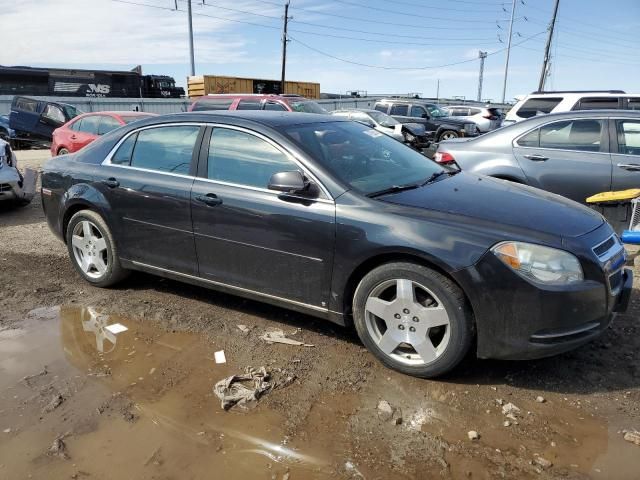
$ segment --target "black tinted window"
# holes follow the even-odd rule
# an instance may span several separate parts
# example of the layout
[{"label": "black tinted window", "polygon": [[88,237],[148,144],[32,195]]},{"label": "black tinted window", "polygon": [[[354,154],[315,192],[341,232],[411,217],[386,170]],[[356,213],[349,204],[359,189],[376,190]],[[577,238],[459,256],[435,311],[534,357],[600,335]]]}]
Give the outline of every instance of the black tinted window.
[{"label": "black tinted window", "polygon": [[640,110],[640,98],[629,98],[628,100],[628,104],[627,109],[632,110]]},{"label": "black tinted window", "polygon": [[282,105],[278,103],[272,102],[267,102],[264,107],[265,110],[280,111],[286,111],[287,109]]},{"label": "black tinted window", "polygon": [[261,108],[261,102],[258,100],[240,100],[240,101],[237,106],[237,110],[260,110]]},{"label": "black tinted window", "polygon": [[428,113],[427,112],[423,107],[415,105],[411,107],[411,111],[410,116],[413,117],[418,118],[422,118],[424,114]]},{"label": "black tinted window", "polygon": [[378,104],[374,106],[375,110],[385,113],[387,113],[388,109],[388,106],[384,104]]},{"label": "black tinted window", "polygon": [[590,97],[588,98],[582,98],[579,103],[578,110],[608,109],[618,109],[618,97]]},{"label": "black tinted window", "polygon": [[202,99],[195,102],[193,106],[192,111],[197,111],[220,110],[228,110],[233,102],[233,99]]},{"label": "black tinted window", "polygon": [[640,155],[640,120],[616,120],[618,135],[618,153],[633,155]]},{"label": "black tinted window", "polygon": [[540,148],[553,148],[569,150],[588,151],[596,152],[600,150],[600,145],[602,126],[601,120],[586,120],[561,121],[549,124],[541,127],[540,132]]},{"label": "black tinted window", "polygon": [[100,116],[94,115],[90,115],[92,116],[87,116],[83,118],[79,130],[86,133],[96,135],[98,134],[98,126],[100,122]]},{"label": "black tinted window", "polygon": [[517,140],[517,144],[522,147],[539,147],[539,137],[540,129],[537,129],[528,133],[519,139]]},{"label": "black tinted window", "polygon": [[211,134],[208,162],[208,178],[231,183],[262,188],[267,188],[271,176],[275,173],[286,171],[299,170],[298,166],[279,150],[264,140],[248,133],[230,129],[216,128]]},{"label": "black tinted window", "polygon": [[121,126],[120,122],[114,118],[109,116],[102,116],[98,129],[98,135],[102,135],[107,133]]},{"label": "black tinted window", "polygon": [[520,107],[516,113],[519,117],[526,118],[530,118],[537,115],[550,113],[563,99],[560,97],[548,97],[546,98],[530,98]]},{"label": "black tinted window", "polygon": [[394,104],[391,108],[390,115],[407,116],[408,114],[408,105],[406,105]]},{"label": "black tinted window", "polygon": [[30,112],[37,112],[37,101],[24,98],[18,98],[15,102],[15,108],[19,110]]},{"label": "black tinted window", "polygon": [[137,137],[137,134],[133,134],[126,139],[111,158],[111,163],[121,165],[129,165],[130,163],[131,157]]},{"label": "black tinted window", "polygon": [[196,126],[166,126],[139,131],[131,161],[131,165],[140,168],[188,175],[194,147],[200,127]]}]

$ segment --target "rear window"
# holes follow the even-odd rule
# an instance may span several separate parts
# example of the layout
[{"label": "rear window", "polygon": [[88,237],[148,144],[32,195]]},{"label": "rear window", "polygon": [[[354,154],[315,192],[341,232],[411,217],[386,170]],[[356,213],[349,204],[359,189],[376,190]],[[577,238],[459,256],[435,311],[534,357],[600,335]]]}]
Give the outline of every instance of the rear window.
[{"label": "rear window", "polygon": [[619,97],[586,97],[581,99],[574,110],[583,110],[606,109],[619,109]]},{"label": "rear window", "polygon": [[200,111],[223,110],[228,110],[233,102],[234,99],[231,98],[227,99],[204,99],[196,101],[193,105],[192,111]]},{"label": "rear window", "polygon": [[524,104],[520,107],[516,113],[520,118],[530,118],[538,115],[551,113],[551,111],[564,99],[561,97],[545,97],[543,98],[530,98],[524,102]]}]

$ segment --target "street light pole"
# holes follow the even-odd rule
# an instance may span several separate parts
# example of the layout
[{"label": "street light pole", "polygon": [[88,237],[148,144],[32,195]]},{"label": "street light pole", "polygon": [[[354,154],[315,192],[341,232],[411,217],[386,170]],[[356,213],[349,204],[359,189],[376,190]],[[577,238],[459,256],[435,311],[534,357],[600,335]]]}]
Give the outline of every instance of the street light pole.
[{"label": "street light pole", "polygon": [[194,47],[193,35],[192,16],[192,0],[188,0],[188,20],[189,36],[190,58],[191,76],[195,76],[195,70]]},{"label": "street light pole", "polygon": [[484,65],[485,59],[487,56],[487,52],[479,51],[480,66],[479,77],[478,87],[477,100],[479,102],[481,101],[483,84],[483,79]]},{"label": "street light pole", "polygon": [[287,31],[289,16],[288,18],[289,0],[287,0],[285,6],[284,19],[282,41],[282,59],[281,74],[280,93],[282,94],[286,93],[285,88],[286,66],[286,52],[288,39],[287,36]]}]

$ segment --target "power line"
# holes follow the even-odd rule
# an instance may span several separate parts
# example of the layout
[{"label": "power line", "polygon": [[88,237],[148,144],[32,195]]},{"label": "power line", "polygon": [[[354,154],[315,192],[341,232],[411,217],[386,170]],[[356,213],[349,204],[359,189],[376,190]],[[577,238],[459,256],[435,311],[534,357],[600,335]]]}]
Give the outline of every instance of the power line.
[{"label": "power line", "polygon": [[[462,4],[466,4],[480,6],[488,6],[493,5],[498,7],[504,4],[504,2],[489,3],[481,1],[477,2],[478,1],[460,0],[455,0],[455,3]],[[426,6],[427,5],[397,0],[386,0],[389,2],[395,4],[411,6],[420,7],[424,8],[425,7],[430,8]],[[459,10],[448,8],[446,10],[455,11],[461,11],[468,12],[468,9],[463,10]],[[440,7],[440,5],[437,6]]]},{"label": "power line", "polygon": [[[367,64],[353,61],[336,56],[315,48],[305,43],[290,36],[289,38],[293,41],[313,51],[322,55],[342,62],[364,67],[388,70],[422,70],[442,68],[464,64],[477,61],[475,58],[446,64],[439,65],[415,67],[416,66],[408,67],[393,67]],[[519,45],[528,41],[547,32],[545,30],[524,38],[520,43],[513,45]],[[495,55],[506,50],[506,47],[487,54],[487,56]]]}]

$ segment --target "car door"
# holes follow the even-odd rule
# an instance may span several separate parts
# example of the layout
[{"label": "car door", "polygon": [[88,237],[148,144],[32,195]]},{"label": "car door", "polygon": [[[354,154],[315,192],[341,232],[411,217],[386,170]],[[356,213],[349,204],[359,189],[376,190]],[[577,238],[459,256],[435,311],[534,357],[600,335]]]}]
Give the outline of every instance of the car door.
[{"label": "car door", "polygon": [[335,204],[327,194],[319,189],[317,197],[299,196],[272,191],[267,188],[272,174],[283,171],[301,170],[306,172],[296,160],[279,145],[261,134],[240,128],[216,126],[212,128],[203,148],[198,174],[192,190],[192,208],[193,228],[199,266],[199,275],[205,279],[258,293],[277,297],[323,309],[328,305],[335,232]]},{"label": "car door", "polygon": [[613,181],[612,190],[621,190],[633,188],[640,188],[640,118],[630,119],[618,118],[616,119],[611,119],[611,155],[613,167]]},{"label": "car door", "polygon": [[98,137],[98,130],[101,118],[99,115],[87,115],[82,118],[80,123],[77,122],[73,124],[78,124],[77,130],[74,130],[69,137],[71,144],[71,151],[75,152],[81,149],[93,141]]},{"label": "car door", "polygon": [[549,122],[517,138],[513,143],[513,152],[530,185],[567,197],[584,204],[586,198],[594,194],[610,190],[612,171],[611,160],[608,150],[608,131],[606,119],[582,118]]},{"label": "car door", "polygon": [[427,110],[424,106],[420,105],[411,105],[410,113],[411,121],[416,123],[420,123],[424,124],[427,132],[435,132],[438,128],[439,124],[433,121]]},{"label": "car door", "polygon": [[195,172],[195,159],[204,130],[199,124],[181,123],[146,127],[129,134],[96,172],[99,176],[97,184],[109,204],[108,214],[122,258],[147,266],[193,275],[197,274],[197,266],[191,219],[190,194]]}]

